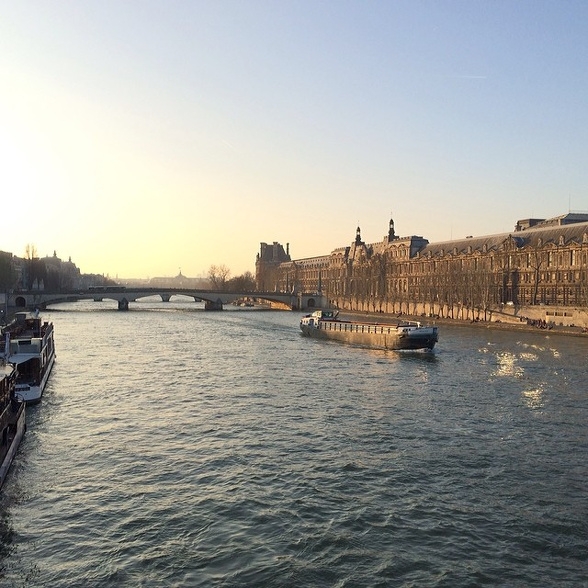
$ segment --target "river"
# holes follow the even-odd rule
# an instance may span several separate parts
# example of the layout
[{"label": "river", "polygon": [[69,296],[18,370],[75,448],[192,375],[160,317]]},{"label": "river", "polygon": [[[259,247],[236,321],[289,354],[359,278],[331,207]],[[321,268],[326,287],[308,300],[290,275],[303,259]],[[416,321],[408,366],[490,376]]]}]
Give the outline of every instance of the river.
[{"label": "river", "polygon": [[442,326],[435,353],[373,351],[301,337],[298,327],[300,313],[235,309],[207,313],[196,302],[151,302],[133,303],[129,312],[118,312],[113,302],[59,305],[42,314],[56,326],[57,361],[41,404],[27,410],[28,429],[0,498],[0,585],[9,587],[114,586],[258,587],[493,586],[588,586],[588,387],[586,383],[587,340],[544,333],[516,333],[479,328]]}]

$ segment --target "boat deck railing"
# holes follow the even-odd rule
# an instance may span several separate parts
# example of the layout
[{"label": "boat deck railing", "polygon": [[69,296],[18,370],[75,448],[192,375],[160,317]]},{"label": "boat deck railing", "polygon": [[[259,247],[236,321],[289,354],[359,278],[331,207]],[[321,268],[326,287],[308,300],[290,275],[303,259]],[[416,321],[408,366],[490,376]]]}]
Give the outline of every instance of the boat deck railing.
[{"label": "boat deck railing", "polygon": [[420,326],[418,323],[393,325],[376,325],[365,323],[353,323],[345,321],[319,321],[317,328],[322,330],[331,331],[379,334],[405,333]]}]

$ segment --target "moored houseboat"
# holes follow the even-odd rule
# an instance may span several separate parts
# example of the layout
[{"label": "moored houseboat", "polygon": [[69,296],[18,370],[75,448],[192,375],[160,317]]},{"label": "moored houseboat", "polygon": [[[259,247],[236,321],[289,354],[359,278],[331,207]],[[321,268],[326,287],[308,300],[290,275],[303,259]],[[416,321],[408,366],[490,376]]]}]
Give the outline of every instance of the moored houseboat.
[{"label": "moored houseboat", "polygon": [[19,445],[25,432],[25,403],[16,395],[17,367],[0,359],[0,487],[3,485]]},{"label": "moored houseboat", "polygon": [[3,328],[4,350],[3,355],[7,361],[16,365],[18,369],[18,378],[16,386],[16,394],[28,403],[40,402],[55,360],[54,330],[52,323],[42,321],[38,313],[18,312],[12,322]]},{"label": "moored houseboat", "polygon": [[339,341],[364,347],[392,350],[432,350],[438,340],[438,326],[423,326],[417,321],[400,321],[396,323],[380,323],[339,320],[337,311],[327,310],[318,310],[301,318],[300,327],[303,334],[312,337]]}]

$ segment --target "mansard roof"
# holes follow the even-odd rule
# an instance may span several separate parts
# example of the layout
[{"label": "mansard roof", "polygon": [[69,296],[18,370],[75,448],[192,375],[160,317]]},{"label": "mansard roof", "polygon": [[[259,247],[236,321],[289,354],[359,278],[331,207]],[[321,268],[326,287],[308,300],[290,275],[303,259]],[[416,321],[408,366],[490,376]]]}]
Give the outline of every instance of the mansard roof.
[{"label": "mansard roof", "polygon": [[572,243],[580,244],[587,241],[583,235],[588,234],[588,222],[583,222],[557,226],[550,226],[534,227],[520,231],[477,237],[469,237],[464,239],[430,243],[420,251],[420,256],[439,256],[444,254],[453,253],[461,254],[479,252],[488,252],[501,249],[504,243],[510,239],[516,248],[545,246],[550,244],[555,245],[568,245]]},{"label": "mansard roof", "polygon": [[569,212],[549,219],[542,220],[539,225],[544,227],[554,225],[566,225],[575,223],[579,223],[588,222],[588,213],[573,212]]},{"label": "mansard roof", "polygon": [[556,226],[552,226],[534,227],[521,232],[513,233],[517,236],[523,236],[525,240],[525,245],[537,246],[540,238],[543,245],[550,243],[567,245],[571,243],[584,243],[584,234],[588,234],[588,222],[580,222]]}]

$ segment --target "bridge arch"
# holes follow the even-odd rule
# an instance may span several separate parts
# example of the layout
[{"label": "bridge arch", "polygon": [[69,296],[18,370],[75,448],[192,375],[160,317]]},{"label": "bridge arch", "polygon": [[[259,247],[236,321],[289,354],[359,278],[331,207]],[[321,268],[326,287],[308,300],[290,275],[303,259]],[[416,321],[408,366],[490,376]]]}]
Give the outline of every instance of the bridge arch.
[{"label": "bridge arch", "polygon": [[27,306],[27,301],[25,297],[21,296],[17,296],[15,300],[15,306],[18,308],[26,308]]}]

